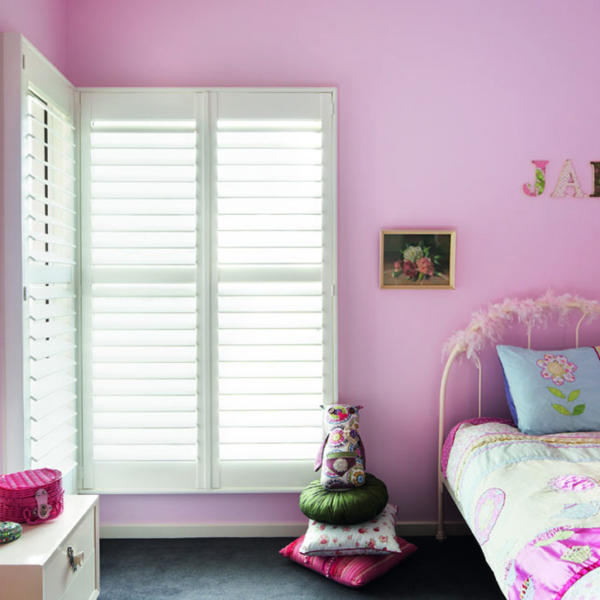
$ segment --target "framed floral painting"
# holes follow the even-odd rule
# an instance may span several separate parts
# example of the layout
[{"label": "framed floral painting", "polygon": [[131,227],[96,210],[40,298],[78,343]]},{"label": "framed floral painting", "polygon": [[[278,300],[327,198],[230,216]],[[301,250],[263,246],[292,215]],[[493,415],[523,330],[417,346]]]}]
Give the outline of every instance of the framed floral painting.
[{"label": "framed floral painting", "polygon": [[404,288],[417,289],[454,289],[455,253],[455,231],[441,230],[382,230],[380,236],[380,287],[390,289]]}]

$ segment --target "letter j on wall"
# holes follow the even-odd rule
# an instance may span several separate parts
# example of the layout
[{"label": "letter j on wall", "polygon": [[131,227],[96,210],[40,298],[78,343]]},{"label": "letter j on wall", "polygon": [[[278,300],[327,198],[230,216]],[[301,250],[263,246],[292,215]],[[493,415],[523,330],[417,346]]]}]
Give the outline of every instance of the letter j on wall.
[{"label": "letter j on wall", "polygon": [[546,167],[549,161],[547,160],[531,160],[535,167],[535,179],[534,183],[526,183],[522,186],[525,194],[529,196],[539,196],[545,191]]}]

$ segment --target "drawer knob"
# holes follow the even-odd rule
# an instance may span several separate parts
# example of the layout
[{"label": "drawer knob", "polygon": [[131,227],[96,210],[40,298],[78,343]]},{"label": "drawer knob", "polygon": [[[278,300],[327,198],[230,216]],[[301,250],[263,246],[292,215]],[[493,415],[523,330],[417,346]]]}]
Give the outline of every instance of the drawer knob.
[{"label": "drawer knob", "polygon": [[75,554],[73,549],[70,545],[67,549],[67,554],[71,568],[72,568],[73,572],[76,572],[78,567],[82,565],[84,561],[85,556],[83,551]]}]

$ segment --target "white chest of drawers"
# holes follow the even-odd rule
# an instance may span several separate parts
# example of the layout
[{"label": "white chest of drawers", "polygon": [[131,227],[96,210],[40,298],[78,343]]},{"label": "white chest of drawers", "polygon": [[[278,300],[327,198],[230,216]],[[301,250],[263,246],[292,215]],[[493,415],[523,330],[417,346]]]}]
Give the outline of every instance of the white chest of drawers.
[{"label": "white chest of drawers", "polygon": [[[99,594],[98,497],[91,495],[83,496],[65,496],[64,511],[56,520],[35,526],[23,526],[22,538],[7,544],[0,544],[0,600],[95,600]],[[68,548],[72,548],[75,559],[80,563],[75,572],[72,567],[68,555]]]}]

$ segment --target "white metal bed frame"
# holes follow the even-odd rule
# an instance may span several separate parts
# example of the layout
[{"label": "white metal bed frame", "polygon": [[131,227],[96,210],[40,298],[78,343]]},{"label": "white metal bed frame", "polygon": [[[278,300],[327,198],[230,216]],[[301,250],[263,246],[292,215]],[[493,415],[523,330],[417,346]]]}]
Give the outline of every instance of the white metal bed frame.
[{"label": "white metal bed frame", "polygon": [[[481,417],[482,397],[482,365],[476,351],[482,347],[484,341],[493,342],[498,341],[495,334],[486,333],[480,319],[474,319],[469,326],[455,335],[459,339],[451,348],[443,371],[440,388],[439,403],[438,452],[437,505],[437,522],[436,540],[441,541],[447,538],[444,527],[443,504],[443,492],[445,487],[457,506],[458,504],[442,470],[442,452],[444,443],[446,390],[449,375],[452,365],[461,354],[465,354],[474,361],[478,374],[478,417]],[[575,296],[565,295],[557,298],[548,293],[537,300],[530,299],[521,301],[506,301],[501,304],[490,305],[487,315],[493,310],[502,320],[508,324],[513,321],[515,316],[519,317],[519,307],[526,304],[529,310],[537,311],[537,315],[557,309],[562,314],[575,310],[580,311],[581,315],[575,326],[575,347],[579,347],[580,328],[587,317],[594,317],[600,314],[600,303]],[[471,347],[465,340],[468,333],[479,334],[482,341],[476,348]],[[531,337],[534,319],[524,322],[520,319],[526,327],[528,343],[527,347],[531,349]]]}]

